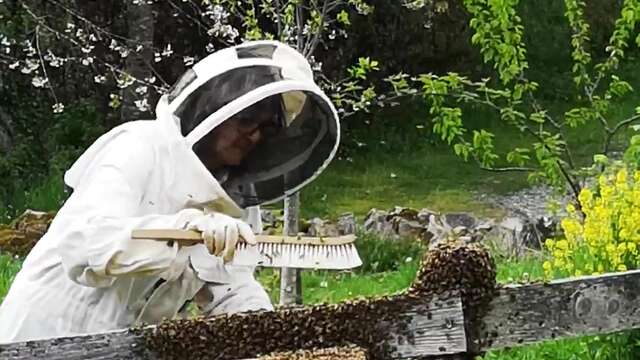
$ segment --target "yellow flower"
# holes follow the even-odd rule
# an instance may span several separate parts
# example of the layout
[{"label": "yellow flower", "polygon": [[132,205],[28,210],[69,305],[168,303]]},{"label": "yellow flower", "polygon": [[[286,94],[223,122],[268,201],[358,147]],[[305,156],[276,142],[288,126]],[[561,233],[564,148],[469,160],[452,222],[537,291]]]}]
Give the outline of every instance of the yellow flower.
[{"label": "yellow flower", "polygon": [[558,241],[557,240],[556,246],[558,249],[563,250],[567,250],[568,248],[568,244],[567,240],[563,239]]},{"label": "yellow flower", "polygon": [[575,271],[575,276],[578,277],[583,275],[582,271],[578,270]]},{"label": "yellow flower", "polygon": [[627,271],[627,267],[623,264],[620,264],[619,266],[618,264],[617,271],[621,271],[622,272]]},{"label": "yellow flower", "polygon": [[593,199],[593,194],[591,190],[587,188],[585,188],[581,190],[581,191],[578,198],[580,202],[583,206],[587,206]]},{"label": "yellow flower", "polygon": [[545,242],[545,246],[546,246],[548,250],[553,250],[555,243],[553,239],[547,239]]},{"label": "yellow flower", "polygon": [[565,256],[565,252],[561,250],[557,249],[553,251],[553,255],[555,259],[563,258]]},{"label": "yellow flower", "polygon": [[627,172],[625,168],[623,168],[617,173],[616,178],[616,185],[619,187],[627,186]]},{"label": "yellow flower", "polygon": [[550,271],[552,269],[552,265],[551,262],[547,261],[546,260],[543,264],[543,269],[546,271]]}]

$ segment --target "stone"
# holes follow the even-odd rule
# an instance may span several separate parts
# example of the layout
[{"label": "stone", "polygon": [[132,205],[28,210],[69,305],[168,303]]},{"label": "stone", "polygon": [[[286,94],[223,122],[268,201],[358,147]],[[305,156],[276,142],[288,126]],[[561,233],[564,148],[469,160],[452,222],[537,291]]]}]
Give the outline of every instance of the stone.
[{"label": "stone", "polygon": [[468,234],[469,232],[468,228],[464,226],[455,226],[457,227],[453,228],[453,234],[460,236],[462,236]]},{"label": "stone", "polygon": [[508,256],[517,256],[521,253],[520,236],[524,227],[524,223],[522,219],[518,217],[507,217],[497,224],[488,235],[491,239],[495,248],[501,253]]},{"label": "stone", "polygon": [[340,235],[355,234],[356,232],[356,219],[354,213],[344,213],[339,217],[337,221],[337,225],[338,231]]},{"label": "stone", "polygon": [[424,226],[417,221],[413,220],[409,220],[402,218],[394,218],[394,226],[395,234],[400,237],[407,238],[415,238],[419,239],[423,238],[423,234],[426,230]]},{"label": "stone", "polygon": [[388,220],[390,220],[395,217],[400,217],[405,219],[414,221],[417,220],[418,212],[418,211],[414,209],[396,206],[387,216]]},{"label": "stone", "polygon": [[419,211],[417,215],[417,219],[421,224],[425,225],[429,224],[429,221],[431,217],[441,216],[440,215],[439,213],[425,208],[424,208]]},{"label": "stone", "polygon": [[391,223],[387,219],[389,213],[385,211],[380,210],[373,208],[368,213],[365,218],[363,226],[364,231],[379,234],[385,236],[389,236],[393,235],[393,231]]},{"label": "stone", "polygon": [[340,235],[339,233],[337,224],[331,223],[333,222],[323,220],[319,218],[314,218],[309,221],[309,228],[307,232],[309,236],[320,237],[335,237]]},{"label": "stone", "polygon": [[467,213],[449,213],[444,215],[444,220],[451,228],[455,228],[461,226],[471,229],[475,227],[478,221],[475,217]]},{"label": "stone", "polygon": [[555,218],[543,216],[534,221],[527,221],[524,225],[521,232],[521,238],[519,242],[523,247],[540,250],[547,238],[551,238],[557,235],[558,224]]}]

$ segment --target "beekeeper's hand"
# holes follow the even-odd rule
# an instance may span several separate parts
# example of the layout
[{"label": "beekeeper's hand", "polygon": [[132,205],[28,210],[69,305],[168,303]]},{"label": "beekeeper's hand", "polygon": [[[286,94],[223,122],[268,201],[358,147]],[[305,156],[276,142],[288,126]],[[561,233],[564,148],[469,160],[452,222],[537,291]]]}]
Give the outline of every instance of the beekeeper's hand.
[{"label": "beekeeper's hand", "polygon": [[244,242],[254,246],[257,242],[254,234],[250,226],[246,223],[242,221],[220,213],[206,213],[191,220],[187,225],[187,229],[200,231],[206,247],[211,254],[222,257],[224,262],[226,263],[232,260],[235,253],[236,245]]}]

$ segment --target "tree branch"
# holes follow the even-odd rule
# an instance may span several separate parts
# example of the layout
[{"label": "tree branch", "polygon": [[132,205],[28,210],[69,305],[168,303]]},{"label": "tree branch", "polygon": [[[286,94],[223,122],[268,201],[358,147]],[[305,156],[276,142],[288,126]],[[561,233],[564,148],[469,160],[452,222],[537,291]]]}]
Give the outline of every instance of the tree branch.
[{"label": "tree branch", "polygon": [[39,25],[37,25],[36,28],[35,36],[36,40],[36,48],[42,69],[44,75],[47,82],[46,85],[50,90],[54,99],[55,103],[58,104],[59,102],[56,95],[52,85],[51,85],[49,77],[47,73],[46,67],[41,51],[40,47],[39,30]]},{"label": "tree branch", "polygon": [[523,167],[497,167],[499,168],[492,167],[488,167],[480,166],[481,169],[486,171],[495,172],[530,172],[536,170],[535,168]]},{"label": "tree branch", "polygon": [[578,207],[578,211],[582,212],[581,207],[580,200],[579,202],[580,187],[571,177],[566,171],[560,162],[561,161],[557,161],[556,163],[565,179],[569,184],[574,194],[574,198]]},{"label": "tree branch", "polygon": [[280,0],[275,0],[276,13],[275,14],[275,19],[277,26],[277,38],[282,41],[281,17],[280,15],[282,11],[281,12],[280,5]]},{"label": "tree branch", "polygon": [[[565,151],[569,165],[573,169],[575,169],[575,164],[572,153],[569,147],[568,148],[568,143],[566,139],[566,135],[564,131],[562,126],[558,123],[549,115],[545,111],[545,118],[551,123],[553,127],[557,129],[560,135],[562,140],[565,144]],[[543,110],[539,103],[531,91],[529,91],[528,94],[532,103],[533,108],[537,112],[541,112]]]},{"label": "tree branch", "polygon": [[320,28],[314,35],[311,41],[306,45],[303,53],[306,59],[312,55],[316,48],[322,32],[324,28],[325,24],[325,20],[327,16],[329,10],[329,6],[330,0],[324,0],[324,1],[320,17]]},{"label": "tree branch", "polygon": [[610,144],[613,138],[618,131],[624,127],[629,125],[634,121],[640,119],[640,114],[637,114],[633,116],[624,120],[619,123],[609,132],[604,144],[603,151],[604,149],[603,153],[605,154],[609,151]]},{"label": "tree branch", "polygon": [[[70,15],[78,19],[98,32],[102,33],[114,38],[117,38],[123,41],[131,43],[135,45],[140,45],[147,46],[139,42],[134,39],[129,38],[125,36],[119,35],[111,32],[95,24],[90,20],[55,0],[47,0],[62,9]],[[154,51],[158,51],[158,49],[150,46]]]},{"label": "tree branch", "polygon": [[297,37],[297,47],[298,51],[302,51],[302,50],[304,46],[304,36],[303,32],[304,28],[304,19],[302,6],[298,4],[297,6],[296,4],[296,9]]}]

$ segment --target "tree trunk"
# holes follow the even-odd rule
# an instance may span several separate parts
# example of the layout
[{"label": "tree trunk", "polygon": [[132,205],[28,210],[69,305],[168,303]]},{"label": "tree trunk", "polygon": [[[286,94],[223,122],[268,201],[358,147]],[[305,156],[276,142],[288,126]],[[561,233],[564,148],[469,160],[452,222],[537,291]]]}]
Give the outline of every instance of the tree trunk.
[{"label": "tree trunk", "polygon": [[[153,5],[143,4],[137,5],[127,2],[127,15],[128,37],[137,43],[144,46],[143,50],[139,52],[135,52],[135,44],[130,45],[133,49],[126,59],[125,68],[126,73],[136,79],[143,79],[151,75],[151,70],[149,66],[154,55],[152,50],[154,37],[154,18],[152,8]],[[121,122],[125,122],[149,117],[151,113],[147,110],[143,111],[136,106],[135,101],[144,99],[148,97],[148,93],[142,94],[137,94],[135,90],[141,85],[139,83],[135,83],[122,91]]]}]

